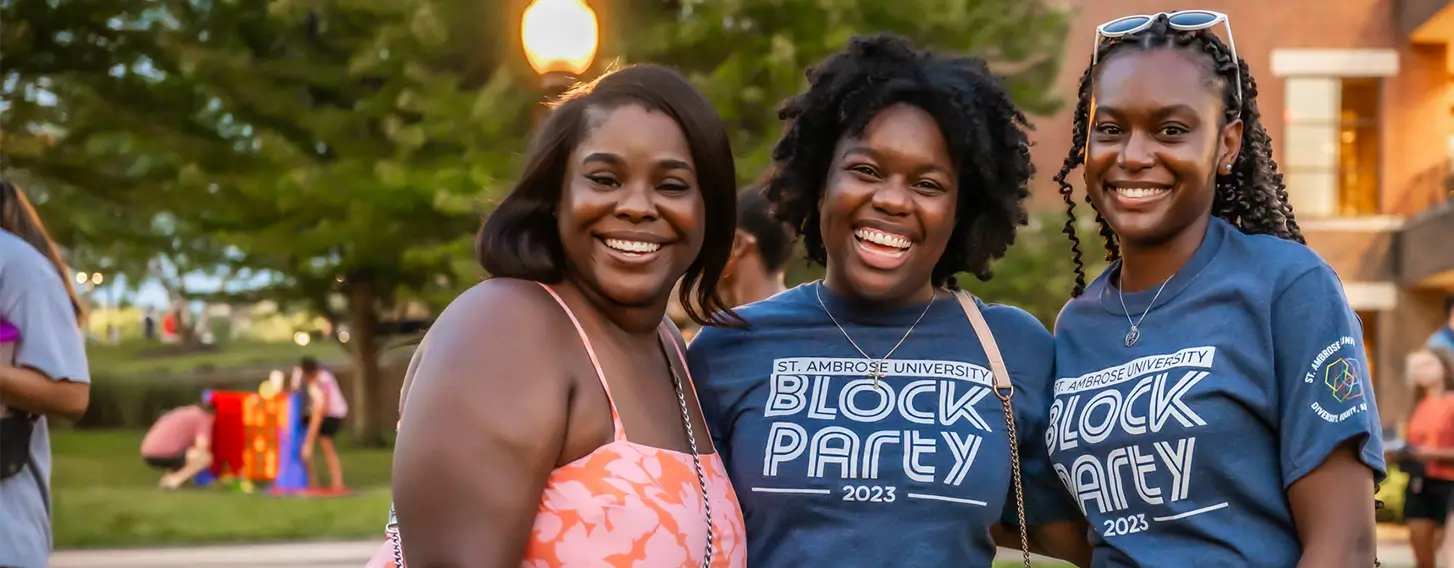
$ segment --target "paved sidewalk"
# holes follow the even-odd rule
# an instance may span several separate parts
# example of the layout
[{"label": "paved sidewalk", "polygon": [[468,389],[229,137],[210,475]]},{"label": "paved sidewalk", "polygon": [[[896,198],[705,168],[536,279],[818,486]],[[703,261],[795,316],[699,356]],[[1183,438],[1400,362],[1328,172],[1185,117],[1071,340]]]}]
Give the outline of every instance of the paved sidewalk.
[{"label": "paved sidewalk", "polygon": [[111,549],[60,551],[53,555],[50,568],[310,568],[362,568],[380,544],[381,540],[353,542],[331,542],[140,549]]},{"label": "paved sidewalk", "polygon": [[[362,568],[380,544],[378,540],[352,542],[330,542],[140,549],[115,549],[60,551],[53,555],[51,568],[349,568]],[[1406,532],[1380,527],[1378,555],[1385,568],[1413,568],[1413,558],[1406,541]],[[1017,551],[1001,549],[997,561],[1016,561],[1021,557]],[[1036,556],[1035,562],[1045,562],[1051,566],[1070,566],[1067,564],[1050,562]]]}]

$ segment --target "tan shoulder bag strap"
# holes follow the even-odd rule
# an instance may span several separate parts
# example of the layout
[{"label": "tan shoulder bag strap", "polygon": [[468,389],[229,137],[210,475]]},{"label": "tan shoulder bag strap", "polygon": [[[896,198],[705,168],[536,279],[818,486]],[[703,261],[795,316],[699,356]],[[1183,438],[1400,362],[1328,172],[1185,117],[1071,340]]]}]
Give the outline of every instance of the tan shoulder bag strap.
[{"label": "tan shoulder bag strap", "polygon": [[1018,517],[1021,548],[1025,568],[1031,568],[1031,563],[1025,513],[1017,433],[1015,425],[1012,402],[1014,387],[1000,351],[990,328],[974,299],[968,292],[960,290],[954,293],[984,350],[989,361],[995,384],[995,393],[1002,403],[1011,457],[1012,477]]}]

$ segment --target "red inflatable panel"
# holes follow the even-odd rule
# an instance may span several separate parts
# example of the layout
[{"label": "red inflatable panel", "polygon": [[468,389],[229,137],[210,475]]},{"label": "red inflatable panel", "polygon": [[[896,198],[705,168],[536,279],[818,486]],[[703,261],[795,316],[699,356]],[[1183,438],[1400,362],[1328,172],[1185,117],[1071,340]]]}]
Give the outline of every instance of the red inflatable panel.
[{"label": "red inflatable panel", "polygon": [[211,471],[214,476],[240,476],[244,467],[244,452],[245,442],[243,416],[243,407],[245,399],[254,394],[249,392],[227,391],[212,391],[211,399],[216,409],[213,429],[212,442],[213,459]]}]

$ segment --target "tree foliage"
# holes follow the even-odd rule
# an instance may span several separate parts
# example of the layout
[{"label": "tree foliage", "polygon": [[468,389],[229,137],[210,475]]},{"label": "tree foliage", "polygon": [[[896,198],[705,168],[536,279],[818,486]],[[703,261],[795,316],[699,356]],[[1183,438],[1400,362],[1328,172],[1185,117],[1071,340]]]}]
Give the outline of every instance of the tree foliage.
[{"label": "tree foliage", "polygon": [[[357,434],[367,442],[381,439],[376,328],[381,314],[412,298],[438,307],[481,276],[469,258],[471,237],[489,203],[507,189],[541,92],[520,51],[517,22],[526,0],[483,3],[455,0],[7,0],[0,2],[0,49],[5,57],[0,70],[0,146],[6,155],[6,174],[28,183],[53,231],[78,262],[139,278],[172,270],[268,275],[262,285],[228,290],[227,299],[239,302],[265,298],[309,309],[355,329]],[[1028,111],[1044,113],[1057,107],[1049,91],[1059,63],[1066,15],[1029,0],[662,0],[592,0],[602,14],[604,40],[596,73],[616,63],[655,62],[678,66],[708,94],[730,126],[744,181],[757,176],[781,127],[775,115],[776,102],[803,87],[804,69],[860,33],[883,30],[904,33],[926,47],[977,52],[1005,71],[1018,100]]]},{"label": "tree foliage", "polygon": [[780,101],[804,88],[806,68],[844,47],[853,35],[885,31],[903,34],[923,48],[975,54],[984,57],[1004,76],[1016,100],[1028,114],[1051,114],[1062,104],[1053,91],[1053,84],[1060,67],[1070,15],[1042,0],[739,0],[616,0],[630,2],[632,21],[618,24],[626,30],[618,36],[625,62],[648,61],[673,65],[685,71],[710,98],[729,125],[742,178],[753,181],[768,164],[772,145],[783,127],[775,114]]}]

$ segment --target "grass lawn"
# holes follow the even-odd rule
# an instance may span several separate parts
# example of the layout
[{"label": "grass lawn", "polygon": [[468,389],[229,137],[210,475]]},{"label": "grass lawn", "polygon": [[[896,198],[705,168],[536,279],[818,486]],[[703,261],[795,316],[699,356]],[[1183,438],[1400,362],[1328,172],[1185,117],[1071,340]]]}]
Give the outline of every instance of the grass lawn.
[{"label": "grass lawn", "polygon": [[154,487],[160,475],[142,462],[138,452],[143,431],[53,431],[54,465],[54,530],[56,548],[171,545],[178,544],[381,538],[390,502],[388,483],[391,451],[341,448],[345,481],[358,492],[355,496],[326,499],[274,498],[262,493],[247,495],[218,487],[190,488],[173,492],[162,492]]}]

